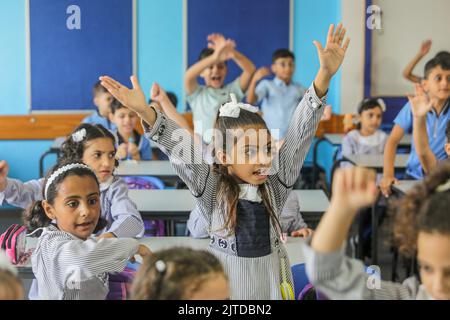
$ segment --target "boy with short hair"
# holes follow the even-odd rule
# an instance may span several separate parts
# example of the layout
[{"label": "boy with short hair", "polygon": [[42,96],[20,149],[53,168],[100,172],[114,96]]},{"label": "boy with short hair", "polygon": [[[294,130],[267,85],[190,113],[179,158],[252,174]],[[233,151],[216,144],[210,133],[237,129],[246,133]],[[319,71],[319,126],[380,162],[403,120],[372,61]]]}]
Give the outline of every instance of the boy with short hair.
[{"label": "boy with short hair", "polygon": [[96,111],[82,120],[82,123],[86,123],[94,125],[100,124],[109,130],[113,131],[117,129],[114,123],[111,122],[109,118],[111,111],[110,106],[113,100],[112,95],[100,84],[99,80],[93,87],[93,102],[97,109]]}]

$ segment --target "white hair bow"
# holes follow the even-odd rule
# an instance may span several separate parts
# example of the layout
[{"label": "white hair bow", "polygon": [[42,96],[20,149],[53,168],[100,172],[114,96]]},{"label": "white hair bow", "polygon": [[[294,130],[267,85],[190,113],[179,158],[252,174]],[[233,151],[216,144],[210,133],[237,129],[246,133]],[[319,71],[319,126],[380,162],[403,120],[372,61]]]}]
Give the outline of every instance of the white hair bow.
[{"label": "white hair bow", "polygon": [[227,117],[238,118],[240,113],[240,109],[243,109],[248,111],[254,113],[258,112],[258,108],[249,104],[239,103],[237,101],[236,95],[232,93],[230,94],[231,100],[231,102],[229,102],[221,106],[219,112],[219,116],[222,117]]},{"label": "white hair bow", "polygon": [[83,141],[86,136],[86,132],[87,133],[85,128],[83,128],[79,130],[72,134],[72,138],[74,142],[78,143],[82,141]]}]

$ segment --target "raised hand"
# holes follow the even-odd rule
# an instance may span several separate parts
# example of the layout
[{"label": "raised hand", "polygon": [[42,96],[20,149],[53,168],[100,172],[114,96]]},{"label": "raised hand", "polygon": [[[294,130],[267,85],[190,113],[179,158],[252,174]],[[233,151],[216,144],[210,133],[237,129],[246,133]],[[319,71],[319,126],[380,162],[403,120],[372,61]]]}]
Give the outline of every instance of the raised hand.
[{"label": "raised hand", "polygon": [[167,100],[167,95],[165,91],[162,87],[160,87],[158,83],[154,83],[151,88],[150,95],[152,100],[157,102],[161,104],[166,98]]},{"label": "raised hand", "polygon": [[220,34],[210,34],[207,39],[209,40],[208,47],[214,50],[214,56],[216,61],[221,62],[229,60],[234,58],[234,54],[236,45],[234,41],[235,40],[227,39],[222,35]]},{"label": "raised hand", "polygon": [[147,109],[147,105],[146,98],[141,88],[136,76],[131,76],[132,89],[130,89],[108,76],[103,76],[99,78],[103,86],[119,101],[126,107],[134,111],[139,114],[143,112]]},{"label": "raised hand", "polygon": [[306,238],[313,234],[313,230],[308,228],[303,228],[292,232],[291,235],[293,237],[301,237]]},{"label": "raised hand", "polygon": [[254,81],[259,81],[264,78],[270,75],[271,73],[270,69],[266,67],[262,67],[258,69],[257,70],[253,76]]},{"label": "raised hand", "polygon": [[313,42],[317,49],[320,65],[321,70],[323,73],[331,78],[338,70],[344,59],[346,51],[350,43],[350,39],[348,38],[344,41],[346,30],[340,22],[335,31],[334,24],[331,24],[329,28],[326,45],[324,49],[320,42],[316,41]]},{"label": "raised hand", "polygon": [[0,161],[0,192],[3,192],[6,188],[7,177],[9,172],[9,167],[8,163],[4,160]]},{"label": "raised hand", "polygon": [[408,99],[410,103],[413,116],[418,117],[422,117],[426,116],[428,112],[432,109],[433,106],[435,101],[431,100],[425,92],[423,88],[420,84],[415,84],[415,94],[413,95],[408,94]]},{"label": "raised hand", "polygon": [[371,205],[377,200],[378,190],[376,186],[376,175],[375,171],[358,167],[350,167],[352,168],[338,169],[335,174],[333,181],[333,195],[331,201],[331,205],[342,211],[356,214],[358,210]]},{"label": "raised hand", "polygon": [[422,42],[421,46],[420,51],[419,50],[421,56],[424,56],[428,54],[431,48],[432,44],[432,40],[427,40],[423,42]]}]

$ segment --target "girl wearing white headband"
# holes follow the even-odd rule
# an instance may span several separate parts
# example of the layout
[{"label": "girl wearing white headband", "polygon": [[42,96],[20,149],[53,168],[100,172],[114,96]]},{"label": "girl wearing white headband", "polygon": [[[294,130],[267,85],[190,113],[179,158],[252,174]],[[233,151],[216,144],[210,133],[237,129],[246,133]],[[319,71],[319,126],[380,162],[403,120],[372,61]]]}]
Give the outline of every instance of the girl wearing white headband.
[{"label": "girl wearing white headband", "polygon": [[[95,173],[100,183],[102,217],[107,221],[106,228],[99,231],[97,235],[104,237],[128,237],[141,238],[144,233],[144,224],[135,204],[128,196],[128,185],[120,178],[112,175],[117,164],[115,157],[116,150],[114,136],[101,125],[82,124],[66,139],[61,148],[61,162],[73,161],[82,162],[89,166]],[[24,183],[16,179],[7,178],[8,166],[5,161],[0,161],[0,204],[5,203],[26,209],[35,201],[42,200],[43,188],[43,179],[29,181]]]},{"label": "girl wearing white headband", "polygon": [[[196,198],[196,204],[204,220],[209,226],[211,241],[211,250],[221,261],[229,278],[232,299],[294,299],[293,283],[286,251],[280,240],[280,230],[278,217],[289,193],[297,179],[302,165],[315,134],[322,114],[330,81],[343,61],[350,40],[344,42],[345,30],[340,23],[335,32],[333,24],[330,28],[325,49],[320,43],[315,42],[320,62],[320,69],[315,79],[294,113],[284,144],[280,150],[279,158],[272,166],[271,138],[265,123],[257,113],[255,107],[232,102],[222,107],[216,122],[216,131],[214,135],[214,155],[216,162],[212,167],[202,160],[201,151],[188,139],[180,140],[178,126],[154,108],[148,106],[136,77],[131,78],[133,89],[129,89],[109,77],[101,77],[102,83],[108,91],[126,106],[138,113],[143,120],[146,137],[159,144],[168,155],[178,175],[182,178]],[[250,132],[257,133],[257,138],[249,142],[245,135]],[[271,166],[278,170],[269,176]]]},{"label": "girl wearing white headband", "polygon": [[71,300],[86,299],[105,299],[109,291],[108,282],[108,273],[122,272],[128,261],[136,254],[143,256],[150,255],[149,249],[131,238],[111,239],[97,239],[90,236],[103,228],[106,222],[100,215],[100,194],[99,183],[95,174],[88,166],[80,163],[69,163],[56,166],[49,174],[44,182],[43,196],[44,200],[37,201],[24,213],[24,220],[28,229],[33,232],[43,230],[31,259],[39,299]]}]

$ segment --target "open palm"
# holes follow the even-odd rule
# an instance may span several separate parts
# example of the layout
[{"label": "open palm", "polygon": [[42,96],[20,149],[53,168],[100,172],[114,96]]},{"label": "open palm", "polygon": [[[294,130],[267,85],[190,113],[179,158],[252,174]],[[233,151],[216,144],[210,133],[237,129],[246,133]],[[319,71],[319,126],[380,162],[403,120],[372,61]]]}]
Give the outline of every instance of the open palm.
[{"label": "open palm", "polygon": [[110,77],[106,76],[102,76],[100,79],[102,85],[119,101],[126,107],[138,113],[141,113],[147,107],[146,98],[140,86],[136,76],[132,76],[131,79],[133,89],[130,89]]},{"label": "open palm", "polygon": [[408,95],[408,98],[411,106],[411,110],[414,116],[419,117],[427,116],[426,115],[431,109],[433,105],[433,102],[428,96],[425,92],[423,88],[420,84],[416,84],[415,87],[415,95]]},{"label": "open palm", "polygon": [[338,70],[344,59],[346,51],[350,43],[350,39],[348,37],[344,43],[344,41],[346,30],[340,22],[335,31],[334,28],[334,24],[330,25],[329,32],[328,30],[327,41],[324,49],[319,41],[314,41],[314,45],[316,46],[320,63],[321,69],[325,72],[330,76],[333,76]]}]

